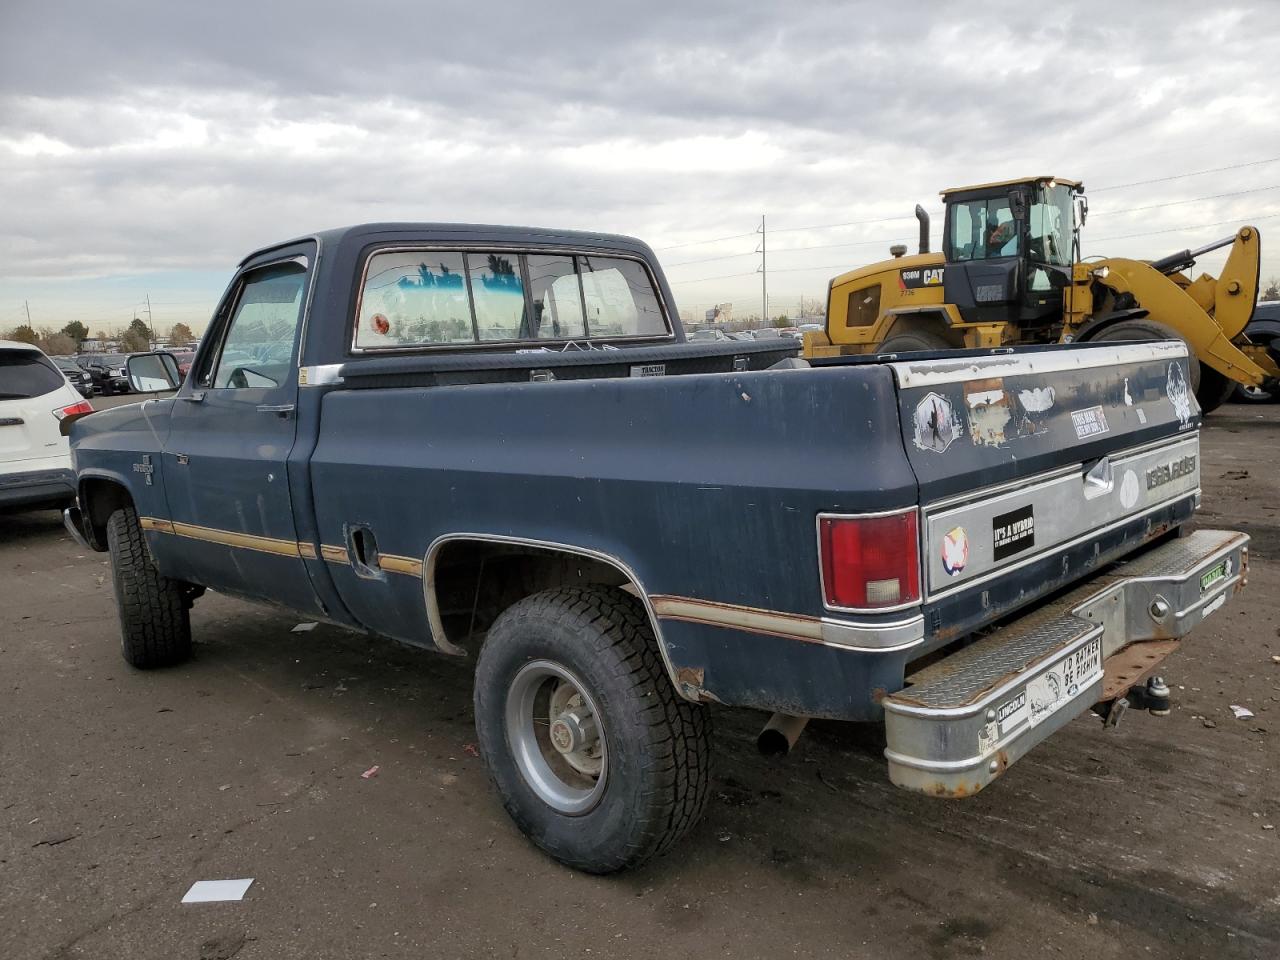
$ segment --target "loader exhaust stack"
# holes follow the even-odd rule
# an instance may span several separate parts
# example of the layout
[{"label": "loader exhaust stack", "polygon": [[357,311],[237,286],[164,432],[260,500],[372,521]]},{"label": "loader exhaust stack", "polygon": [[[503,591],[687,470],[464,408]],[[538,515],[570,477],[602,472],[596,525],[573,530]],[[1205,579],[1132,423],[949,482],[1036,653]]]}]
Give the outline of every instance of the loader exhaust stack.
[{"label": "loader exhaust stack", "polygon": [[929,216],[922,206],[917,204],[915,208],[915,215],[919,222],[919,254],[925,254],[930,252],[929,243],[929,234],[930,220]]}]

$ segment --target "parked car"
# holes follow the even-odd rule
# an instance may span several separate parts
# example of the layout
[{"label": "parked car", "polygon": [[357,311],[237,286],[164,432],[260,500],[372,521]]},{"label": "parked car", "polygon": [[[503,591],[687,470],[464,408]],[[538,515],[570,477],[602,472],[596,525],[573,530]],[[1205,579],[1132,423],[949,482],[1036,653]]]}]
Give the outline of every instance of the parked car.
[{"label": "parked car", "polygon": [[[475,656],[474,707],[479,750],[507,812],[536,845],[569,866],[598,873],[626,869],[668,848],[696,822],[711,793],[708,703],[773,713],[760,747],[784,751],[811,717],[885,723],[889,780],[932,797],[967,797],[987,787],[1037,744],[1092,708],[1114,725],[1127,709],[1170,710],[1159,664],[1197,624],[1231,602],[1246,581],[1248,535],[1210,528],[1179,535],[1200,504],[1199,410],[1189,386],[1188,349],[1180,341],[1094,344],[915,354],[904,362],[859,355],[805,363],[792,338],[686,344],[670,288],[649,246],[631,238],[555,230],[404,223],[354,226],[264,248],[242,260],[191,370],[174,397],[105,410],[71,426],[79,495],[66,526],[86,547],[110,553],[124,658],[139,669],[177,664],[191,653],[190,607],[207,587],[453,655]],[[128,371],[138,392],[179,387],[172,356],[131,356]],[[1216,683],[1210,655],[1187,682]]]},{"label": "parked car", "polygon": [[94,389],[92,379],[88,373],[71,357],[56,357],[48,357],[66,377],[71,384],[83,398],[91,398],[94,394]]},{"label": "parked car", "polygon": [[116,354],[88,354],[80,356],[77,361],[90,376],[95,393],[108,396],[120,393],[128,393],[130,388],[125,368],[126,355]]},{"label": "parked car", "polygon": [[765,327],[751,331],[755,340],[777,339],[781,336],[780,332],[777,328],[771,327]]},{"label": "parked car", "polygon": [[60,421],[71,415],[82,416],[94,409],[75,389],[61,370],[37,347],[21,342],[0,340],[0,507],[29,506],[47,504],[61,506],[74,499],[76,487],[68,441],[60,431]]},{"label": "parked car", "polygon": [[729,336],[723,331],[718,329],[706,329],[691,332],[687,338],[688,342],[716,342],[730,340]]},{"label": "parked car", "polygon": [[[1280,301],[1270,301],[1257,304],[1250,322],[1246,325],[1245,332],[1252,343],[1265,345],[1273,360],[1280,364]],[[1235,402],[1252,403],[1270,403],[1280,399],[1280,383],[1274,380],[1269,380],[1260,386],[1252,386],[1236,385],[1232,398]]]},{"label": "parked car", "polygon": [[177,364],[180,375],[185,378],[195,357],[195,350],[191,348],[177,348],[167,351],[173,355]]}]

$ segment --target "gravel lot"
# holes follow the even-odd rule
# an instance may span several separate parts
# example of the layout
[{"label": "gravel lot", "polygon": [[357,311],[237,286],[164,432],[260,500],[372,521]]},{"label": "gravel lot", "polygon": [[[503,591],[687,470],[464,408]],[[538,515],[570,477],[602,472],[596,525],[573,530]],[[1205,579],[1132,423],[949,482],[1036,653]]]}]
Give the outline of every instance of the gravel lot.
[{"label": "gravel lot", "polygon": [[[875,732],[848,725],[813,724],[789,759],[767,762],[753,751],[759,715],[718,710],[715,797],[704,821],[676,851],[636,872],[604,880],[577,875],[545,859],[515,831],[491,793],[473,745],[469,665],[326,626],[296,634],[291,615],[210,594],[193,611],[197,658],[185,668],[142,674],[120,661],[107,564],[70,541],[53,511],[0,517],[0,958],[69,958],[557,957],[905,957],[1271,958],[1280,955],[1280,637],[1280,408],[1225,407],[1203,432],[1204,524],[1246,528],[1254,537],[1249,588],[1167,662],[1176,705],[1167,719],[1131,714],[1116,732],[1079,718],[976,799],[947,802],[911,796],[888,785]],[[185,906],[178,902],[195,879],[254,877],[245,901]],[[1234,720],[1229,704],[1248,706],[1256,718]]]}]

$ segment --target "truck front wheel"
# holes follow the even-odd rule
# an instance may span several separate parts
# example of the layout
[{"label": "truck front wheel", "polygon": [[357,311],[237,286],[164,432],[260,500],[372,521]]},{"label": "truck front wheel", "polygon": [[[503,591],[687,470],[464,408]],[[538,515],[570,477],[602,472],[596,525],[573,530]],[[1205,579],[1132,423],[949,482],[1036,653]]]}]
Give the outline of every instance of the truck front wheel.
[{"label": "truck front wheel", "polygon": [[156,568],[146,545],[134,507],[122,507],[111,514],[107,524],[107,538],[113,576],[113,584],[121,631],[122,655],[129,664],[142,670],[180,663],[189,657],[191,648],[188,596],[182,583],[162,576]]},{"label": "truck front wheel", "polygon": [[534,843],[561,863],[586,872],[604,874],[635,866],[667,849],[697,821],[706,804],[709,782],[709,725],[706,710],[679,698],[666,673],[642,605],[633,597],[614,588],[555,588],[525,598],[507,609],[490,629],[477,663],[474,700],[478,739],[491,778],[509,815]]}]

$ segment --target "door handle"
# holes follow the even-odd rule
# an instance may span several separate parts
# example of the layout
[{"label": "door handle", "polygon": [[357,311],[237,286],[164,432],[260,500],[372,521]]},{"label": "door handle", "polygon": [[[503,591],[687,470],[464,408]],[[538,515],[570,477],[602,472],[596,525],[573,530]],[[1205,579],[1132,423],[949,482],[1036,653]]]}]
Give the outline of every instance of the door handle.
[{"label": "door handle", "polygon": [[256,409],[261,413],[274,413],[283,418],[291,414],[295,409],[295,405],[291,403],[286,404],[259,404]]},{"label": "door handle", "polygon": [[199,403],[204,401],[206,395],[204,391],[194,391],[188,395],[179,396],[175,399],[178,399],[194,403]]}]

